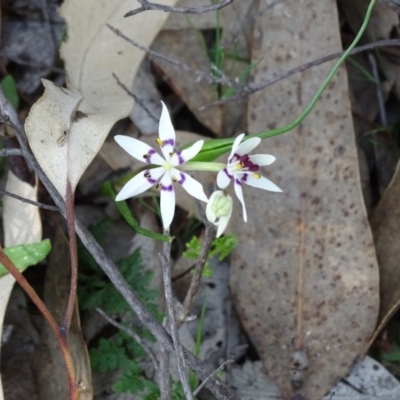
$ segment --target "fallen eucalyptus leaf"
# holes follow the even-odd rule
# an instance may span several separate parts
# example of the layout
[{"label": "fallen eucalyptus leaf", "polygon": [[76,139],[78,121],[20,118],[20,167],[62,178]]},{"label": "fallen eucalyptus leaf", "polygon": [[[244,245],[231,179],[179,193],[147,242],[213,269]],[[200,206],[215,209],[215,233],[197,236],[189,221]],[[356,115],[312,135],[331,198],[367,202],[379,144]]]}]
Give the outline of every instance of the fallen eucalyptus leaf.
[{"label": "fallen eucalyptus leaf", "polygon": [[[67,88],[59,88],[49,81],[44,81],[45,93],[33,106],[27,119],[25,127],[31,148],[40,165],[62,196],[66,198],[66,185],[68,177],[74,190],[81,176],[100,148],[111,128],[116,121],[129,115],[133,106],[133,99],[120,88],[112,74],[114,73],[127,87],[131,87],[133,80],[145,53],[134,47],[111,31],[107,24],[115,27],[148,48],[169,14],[162,12],[145,12],[133,24],[131,19],[126,19],[122,16],[134,7],[131,0],[90,0],[83,2],[79,0],[67,0],[61,8],[61,14],[68,23],[68,40],[62,44],[61,55],[64,60],[67,77]],[[176,0],[164,0],[162,4],[173,5]]]},{"label": "fallen eucalyptus leaf", "polygon": [[371,225],[379,264],[380,276],[381,302],[377,328],[371,343],[389,320],[400,307],[400,249],[399,245],[400,235],[400,210],[399,206],[400,186],[400,162],[397,166],[394,176],[389,186],[383,195],[378,205],[375,209],[371,217]]},{"label": "fallen eucalyptus leaf", "polygon": [[[42,239],[42,227],[39,213],[39,209],[35,206],[6,196],[3,201],[3,214],[4,240],[4,246],[7,247],[38,242]],[[37,185],[34,187],[20,180],[9,171],[6,187],[6,190],[32,200],[37,201]],[[7,305],[15,280],[9,273],[0,278],[0,340],[2,336],[4,316]],[[0,380],[0,400],[4,400],[2,383]]]},{"label": "fallen eucalyptus leaf", "polygon": [[[284,399],[302,396],[308,400],[319,400],[341,378],[349,371],[355,360],[362,356],[375,326],[379,304],[379,277],[373,242],[361,193],[358,165],[345,70],[341,67],[311,113],[294,131],[261,142],[256,152],[275,155],[277,160],[272,166],[262,167],[262,175],[267,176],[283,190],[282,195],[244,186],[244,194],[249,216],[247,225],[238,219],[231,222],[238,235],[238,246],[232,258],[231,287],[239,315],[249,335],[259,352],[266,371],[279,387]],[[284,69],[289,69],[327,54],[342,50],[335,2],[307,1],[307,7],[300,7],[297,0],[286,0],[256,22],[252,56],[256,60],[268,53],[268,60],[263,61],[254,71],[253,82],[257,83],[278,74]],[[284,80],[250,97],[248,112],[249,132],[256,132],[281,126],[303,111],[329,72],[331,65],[325,64]]]}]

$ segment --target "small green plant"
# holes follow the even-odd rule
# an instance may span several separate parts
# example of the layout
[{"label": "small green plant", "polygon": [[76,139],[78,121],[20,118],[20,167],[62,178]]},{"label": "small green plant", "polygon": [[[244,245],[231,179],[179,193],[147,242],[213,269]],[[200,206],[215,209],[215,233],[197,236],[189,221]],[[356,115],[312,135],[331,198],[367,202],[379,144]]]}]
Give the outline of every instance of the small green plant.
[{"label": "small green plant", "polygon": [[[209,266],[209,260],[214,256],[219,254],[219,260],[221,261],[227,257],[233,250],[237,244],[237,238],[232,235],[226,235],[221,237],[217,238],[212,241],[211,249],[208,255],[203,274],[203,276],[209,277],[212,276],[212,270]],[[195,235],[190,241],[186,243],[186,249],[183,253],[184,258],[196,260],[199,258],[201,247],[201,243],[200,239]]]},{"label": "small green plant", "polygon": [[[133,394],[140,394],[143,400],[154,400],[159,398],[159,391],[156,383],[144,376],[140,363],[147,355],[142,347],[123,331],[119,331],[111,337],[100,339],[97,347],[90,350],[90,355],[92,367],[102,372],[111,371],[121,371],[121,375],[113,386],[114,392],[125,392]],[[81,268],[80,275],[79,297],[81,308],[85,310],[92,310],[98,307],[112,314],[126,314],[131,310],[120,294],[102,273],[89,253],[82,247],[79,252],[79,256]],[[147,271],[143,271],[143,267],[140,250],[136,250],[133,254],[120,260],[118,265],[123,276],[157,319],[161,320],[162,316],[158,311],[154,301],[158,296],[158,292],[148,288],[154,273]],[[103,221],[92,229],[93,234],[99,242],[103,242],[109,225],[109,221]],[[139,336],[151,341],[155,340],[148,331],[138,331]]]},{"label": "small green plant", "polygon": [[19,107],[19,103],[20,99],[18,94],[17,87],[16,83],[14,79],[11,75],[6,75],[1,81],[0,83],[1,89],[6,97],[10,102],[16,111]]}]

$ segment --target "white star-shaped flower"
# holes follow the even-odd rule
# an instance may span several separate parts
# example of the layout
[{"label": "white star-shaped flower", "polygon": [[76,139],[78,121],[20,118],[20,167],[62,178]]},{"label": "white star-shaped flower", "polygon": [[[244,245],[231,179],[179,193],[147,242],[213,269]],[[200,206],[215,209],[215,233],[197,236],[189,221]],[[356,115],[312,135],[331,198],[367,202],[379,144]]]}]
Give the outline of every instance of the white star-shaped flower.
[{"label": "white star-shaped flower", "polygon": [[174,216],[175,210],[175,193],[173,183],[178,183],[192,196],[202,201],[207,202],[208,200],[205,194],[201,183],[194,179],[189,175],[179,170],[179,167],[196,156],[202,148],[204,141],[202,140],[196,142],[187,149],[180,151],[175,149],[175,141],[176,135],[167,109],[164,103],[162,103],[162,111],[159,123],[159,137],[156,141],[161,148],[164,158],[157,153],[152,147],[141,141],[127,136],[119,135],[115,136],[116,142],[127,152],[133,157],[148,164],[156,165],[159,167],[149,168],[139,173],[125,184],[115,199],[119,201],[135,196],[149,189],[158,182],[156,187],[160,192],[160,205],[161,213],[164,229],[168,230]]},{"label": "white star-shaped flower", "polygon": [[258,174],[260,167],[272,164],[276,159],[271,155],[264,154],[248,155],[261,141],[259,137],[252,138],[240,144],[245,134],[240,134],[235,140],[226,167],[219,172],[217,176],[217,184],[219,188],[224,189],[228,186],[232,179],[234,180],[234,186],[235,192],[243,207],[243,219],[247,223],[247,215],[242,188],[242,183],[258,188],[275,192],[282,192],[282,190],[272,182]]}]

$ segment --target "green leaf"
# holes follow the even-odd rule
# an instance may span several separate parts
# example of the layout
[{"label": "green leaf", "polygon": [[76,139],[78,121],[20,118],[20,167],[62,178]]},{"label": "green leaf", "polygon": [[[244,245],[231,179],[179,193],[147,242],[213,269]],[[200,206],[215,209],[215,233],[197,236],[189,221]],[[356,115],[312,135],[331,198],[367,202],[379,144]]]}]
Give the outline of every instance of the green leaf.
[{"label": "green leaf", "polygon": [[[7,255],[18,269],[18,270],[22,272],[28,267],[36,264],[43,260],[49,253],[51,249],[51,244],[49,239],[46,239],[38,243],[21,245],[5,248],[4,251],[6,255]],[[0,264],[0,277],[1,277],[9,273],[8,272],[4,265]]]},{"label": "green leaf", "polygon": [[4,93],[4,94],[9,101],[11,103],[15,110],[18,110],[19,106],[19,97],[16,83],[14,79],[11,75],[7,75],[1,80],[0,84],[1,88]]},{"label": "green leaf", "polygon": [[[226,235],[219,238],[215,238],[212,242],[211,249],[207,257],[207,260],[216,255],[219,254],[219,260],[221,261],[229,255],[232,250],[236,247],[237,243],[237,238],[232,235]],[[188,259],[198,259],[200,254],[201,247],[201,243],[198,237],[194,236],[190,241],[186,243],[186,249],[182,255]],[[206,267],[204,271],[204,276],[212,276],[212,270],[208,268],[208,261]]]},{"label": "green leaf", "polygon": [[233,250],[237,245],[237,240],[236,236],[230,235],[227,235],[220,237],[213,240],[212,244],[212,248],[210,252],[210,257],[219,254],[219,260],[221,261],[227,257]]},{"label": "green leaf", "polygon": [[183,256],[188,259],[198,259],[200,253],[201,247],[201,243],[198,237],[197,236],[193,236],[191,240],[185,244],[187,249],[183,252]]},{"label": "green leaf", "polygon": [[119,340],[111,339],[107,339],[101,338],[99,342],[98,348],[92,349],[90,351],[90,356],[91,364],[93,368],[102,372],[119,369],[128,366],[130,361],[125,352],[125,350]]},{"label": "green leaf", "polygon": [[[128,206],[125,201],[115,202],[117,208],[120,212],[123,217],[130,226],[138,233],[144,236],[152,238],[161,241],[166,242],[172,239],[168,236],[152,232],[141,227],[140,226],[133,216]],[[102,189],[103,193],[115,200],[116,194],[110,182],[107,181],[103,183]]]}]

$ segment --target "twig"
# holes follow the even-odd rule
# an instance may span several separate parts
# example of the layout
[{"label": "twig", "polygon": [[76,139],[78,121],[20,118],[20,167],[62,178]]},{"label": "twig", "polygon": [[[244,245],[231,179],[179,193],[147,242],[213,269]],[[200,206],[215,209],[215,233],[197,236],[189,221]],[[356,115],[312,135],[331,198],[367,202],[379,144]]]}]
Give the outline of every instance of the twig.
[{"label": "twig", "polygon": [[237,82],[224,76],[216,77],[212,74],[201,70],[194,69],[185,63],[172,59],[162,54],[148,48],[142,45],[130,38],[125,35],[119,30],[111,25],[107,24],[107,27],[111,30],[118,36],[125,40],[129,43],[143,51],[148,54],[148,56],[162,60],[178,67],[185,71],[191,72],[195,74],[199,80],[203,79],[208,83],[217,83],[221,84],[238,89],[239,86]]},{"label": "twig", "polygon": [[67,371],[69,391],[69,400],[77,400],[79,390],[76,381],[75,371],[71,355],[68,348],[68,343],[65,337],[59,329],[57,323],[47,307],[39,297],[36,292],[26,279],[4,252],[2,247],[0,244],[0,261],[7,270],[24,290],[25,292],[40,311],[52,330],[58,342],[66,367]]},{"label": "twig", "polygon": [[78,280],[78,266],[77,243],[75,228],[74,193],[69,177],[67,177],[66,200],[66,215],[67,227],[69,242],[70,264],[71,268],[70,279],[70,289],[66,308],[60,328],[68,338],[68,334],[71,323],[75,305]]},{"label": "twig", "polygon": [[42,208],[52,211],[60,211],[57,207],[34,201],[4,190],[0,189],[0,194],[8,196],[29,204]]},{"label": "twig", "polygon": [[197,209],[202,220],[205,226],[205,233],[204,238],[200,252],[199,258],[196,264],[194,274],[189,288],[182,306],[177,320],[181,323],[185,321],[190,311],[192,304],[193,300],[199,289],[204,268],[211,246],[212,242],[215,237],[216,230],[214,225],[208,221],[202,206],[201,205],[199,200],[195,199]]},{"label": "twig", "polygon": [[129,336],[135,340],[146,352],[150,358],[153,364],[156,371],[158,370],[158,363],[155,355],[152,350],[143,339],[132,330],[124,325],[116,321],[100,308],[96,308],[96,311],[105,319],[111,324],[119,329],[123,331]]},{"label": "twig", "polygon": [[112,73],[112,75],[116,81],[119,86],[130,96],[134,99],[137,104],[147,113],[147,115],[157,123],[159,122],[159,118],[156,117],[142,101],[142,100],[127,88],[125,84],[123,84],[115,73]]},{"label": "twig", "polygon": [[[76,232],[84,245],[121,295],[123,296],[132,310],[134,311],[145,328],[149,330],[157,340],[160,345],[164,347],[169,351],[174,351],[173,343],[170,336],[163,327],[146,308],[126,281],[115,264],[108,258],[103,249],[97,242],[93,236],[79,220],[75,217]],[[60,194],[45,174],[30,150],[23,126],[16,112],[4,95],[0,88],[0,121],[9,125],[15,133],[21,147],[25,153],[25,157],[53,199],[61,214],[65,217],[65,204]],[[235,393],[226,384],[216,377],[210,379],[207,386],[217,399],[232,400],[239,400]],[[205,379],[211,372],[209,368],[189,351],[183,347],[184,356],[187,364],[196,375],[201,379]]]},{"label": "twig", "polygon": [[0,157],[4,157],[19,156],[24,156],[24,152],[21,149],[17,148],[5,148],[0,150]]},{"label": "twig", "polygon": [[[285,72],[278,76],[261,82],[256,84],[243,87],[235,94],[226,99],[222,99],[200,107],[199,110],[201,111],[210,107],[221,105],[239,98],[250,95],[267,87],[291,76],[304,71],[310,68],[324,63],[341,57],[345,53],[343,52],[334,53],[302,65]],[[396,46],[400,46],[400,39],[386,39],[388,40],[383,40],[356,47],[349,53],[352,55],[377,48],[381,47]]]},{"label": "twig", "polygon": [[219,3],[211,5],[199,7],[180,7],[168,6],[160,4],[155,3],[151,3],[146,0],[137,0],[141,5],[141,7],[130,11],[123,16],[125,17],[129,17],[137,14],[144,11],[151,10],[157,10],[167,12],[171,12],[187,14],[199,14],[218,10],[224,7],[233,2],[233,0],[223,0]]},{"label": "twig", "polygon": [[[162,266],[164,286],[165,297],[171,334],[176,353],[178,370],[183,390],[187,400],[193,400],[193,396],[190,387],[182,347],[179,338],[173,299],[171,276],[171,242],[163,242],[163,254],[160,255]],[[168,235],[168,232],[164,233]]]},{"label": "twig", "polygon": [[234,362],[234,360],[232,359],[228,359],[223,363],[206,378],[197,388],[193,393],[194,398],[207,383],[209,379],[213,376],[215,376],[218,372],[222,371],[225,366]]},{"label": "twig", "polygon": [[156,375],[156,381],[158,382],[160,393],[160,400],[171,400],[171,382],[169,370],[170,368],[169,359],[170,361],[170,352],[166,349],[161,347],[158,353],[159,364],[159,368]]}]

